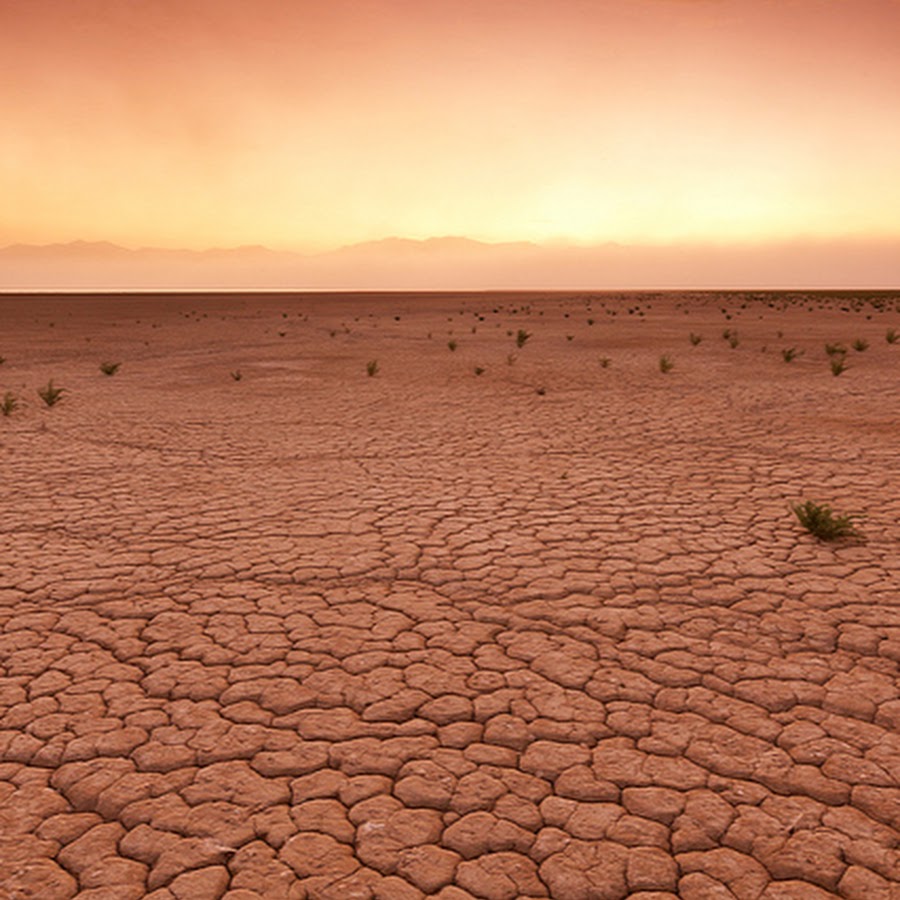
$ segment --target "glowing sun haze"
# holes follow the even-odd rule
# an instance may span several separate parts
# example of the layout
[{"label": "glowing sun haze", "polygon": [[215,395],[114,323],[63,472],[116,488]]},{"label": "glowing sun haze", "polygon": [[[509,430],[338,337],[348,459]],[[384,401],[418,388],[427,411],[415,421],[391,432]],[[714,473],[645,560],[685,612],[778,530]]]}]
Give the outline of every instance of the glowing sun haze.
[{"label": "glowing sun haze", "polygon": [[128,246],[199,248],[257,243],[278,249],[317,250],[394,235],[415,238],[452,234],[488,241],[668,243],[900,238],[900,2],[888,0],[251,0],[0,0],[0,97],[3,137],[0,148],[0,244],[104,239]]}]

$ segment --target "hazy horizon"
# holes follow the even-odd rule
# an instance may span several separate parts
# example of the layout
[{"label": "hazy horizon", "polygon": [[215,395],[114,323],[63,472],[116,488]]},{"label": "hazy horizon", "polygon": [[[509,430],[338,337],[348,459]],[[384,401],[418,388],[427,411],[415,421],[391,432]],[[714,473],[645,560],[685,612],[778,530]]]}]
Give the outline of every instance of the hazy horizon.
[{"label": "hazy horizon", "polygon": [[107,241],[0,247],[0,291],[31,290],[169,290],[190,289],[250,290],[451,290],[556,289],[615,290],[894,289],[900,286],[900,241],[866,242],[784,242],[780,244],[709,244],[630,245],[614,243],[585,246],[524,242],[492,244],[458,236],[444,236],[421,241],[392,237],[313,254],[278,251],[257,245],[196,251],[165,248],[127,248]]}]

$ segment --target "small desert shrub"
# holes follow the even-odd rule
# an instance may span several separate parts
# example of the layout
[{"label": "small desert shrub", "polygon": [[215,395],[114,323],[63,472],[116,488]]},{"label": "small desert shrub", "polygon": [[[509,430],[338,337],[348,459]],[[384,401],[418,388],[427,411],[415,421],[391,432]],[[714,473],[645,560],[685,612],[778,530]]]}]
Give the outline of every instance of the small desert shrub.
[{"label": "small desert shrub", "polygon": [[814,500],[792,506],[793,511],[804,528],[820,540],[830,541],[846,537],[858,537],[859,535],[853,524],[854,517],[847,515],[835,515],[828,505],[815,503]]},{"label": "small desert shrub", "polygon": [[722,333],[722,338],[727,341],[730,340],[734,333],[732,329],[724,329]]},{"label": "small desert shrub", "polygon": [[485,370],[484,367],[480,366],[476,366],[474,369],[474,375],[479,376],[483,374]]},{"label": "small desert shrub", "polygon": [[781,353],[785,363],[789,363],[793,361],[797,356],[797,352],[796,348],[790,348],[782,349]]},{"label": "small desert shrub", "polygon": [[659,368],[661,372],[665,374],[671,371],[674,367],[674,363],[671,358],[667,355],[662,355],[659,360]]},{"label": "small desert shrub", "polygon": [[0,412],[4,417],[8,417],[13,412],[17,409],[19,405],[17,397],[11,392],[6,392],[0,405]]},{"label": "small desert shrub", "polygon": [[855,351],[859,352],[863,352],[868,348],[869,344],[867,340],[860,338],[854,340],[852,345]]},{"label": "small desert shrub", "polygon": [[694,333],[690,333],[689,340],[692,346],[696,346],[700,344],[703,338],[698,334]]},{"label": "small desert shrub", "polygon": [[450,351],[453,352],[457,349],[458,345],[456,340],[452,339],[448,341],[447,345]]},{"label": "small desert shrub", "polygon": [[887,343],[892,344],[896,344],[900,339],[900,333],[898,333],[896,329],[891,328],[887,330],[886,335],[886,339]]},{"label": "small desert shrub", "polygon": [[62,395],[66,389],[55,386],[51,379],[45,387],[38,389],[37,393],[47,407],[52,407],[62,399]]},{"label": "small desert shrub", "polygon": [[523,348],[526,342],[530,339],[531,335],[524,329],[518,329],[516,336],[516,345],[519,349]]},{"label": "small desert shrub", "polygon": [[100,370],[104,375],[111,376],[115,375],[121,365],[121,363],[104,362],[99,365]]},{"label": "small desert shrub", "polygon": [[374,377],[377,373],[379,369],[379,364],[377,360],[372,360],[367,363],[366,367],[367,375],[370,377]]},{"label": "small desert shrub", "polygon": [[845,357],[841,355],[836,355],[831,358],[830,363],[830,367],[833,375],[838,376],[844,372],[847,367]]},{"label": "small desert shrub", "polygon": [[608,368],[611,361],[609,357],[600,357],[599,361],[601,368]]},{"label": "small desert shrub", "polygon": [[841,356],[845,355],[847,351],[846,347],[839,343],[825,343],[825,352],[830,357]]},{"label": "small desert shrub", "polygon": [[230,372],[230,376],[235,382],[239,382],[242,378],[242,374],[240,370],[235,370]]}]

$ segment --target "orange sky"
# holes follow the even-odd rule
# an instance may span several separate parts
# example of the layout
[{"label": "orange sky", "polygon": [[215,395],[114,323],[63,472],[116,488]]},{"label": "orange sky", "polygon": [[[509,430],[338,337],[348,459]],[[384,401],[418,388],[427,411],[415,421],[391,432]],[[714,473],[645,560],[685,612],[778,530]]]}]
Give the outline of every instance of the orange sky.
[{"label": "orange sky", "polygon": [[900,239],[900,0],[282,0],[0,0],[0,244],[104,239],[126,245],[199,248],[257,243],[278,249],[318,250],[394,234],[414,238],[458,233],[482,240],[661,243],[689,241],[750,242],[839,237]]}]

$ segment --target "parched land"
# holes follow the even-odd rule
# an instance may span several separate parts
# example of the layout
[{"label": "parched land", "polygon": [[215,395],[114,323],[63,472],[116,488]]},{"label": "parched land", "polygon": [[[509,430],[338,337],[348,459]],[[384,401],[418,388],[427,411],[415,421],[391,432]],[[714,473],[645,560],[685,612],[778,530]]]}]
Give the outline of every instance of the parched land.
[{"label": "parched land", "polygon": [[[586,898],[848,898],[894,900],[900,881],[900,350],[900,296],[765,294],[521,294],[0,297],[0,397],[9,407],[0,427],[0,897],[348,900]],[[805,531],[790,507],[807,499],[853,516],[861,537],[825,543]],[[52,407],[38,397],[51,380],[65,391]]]}]

